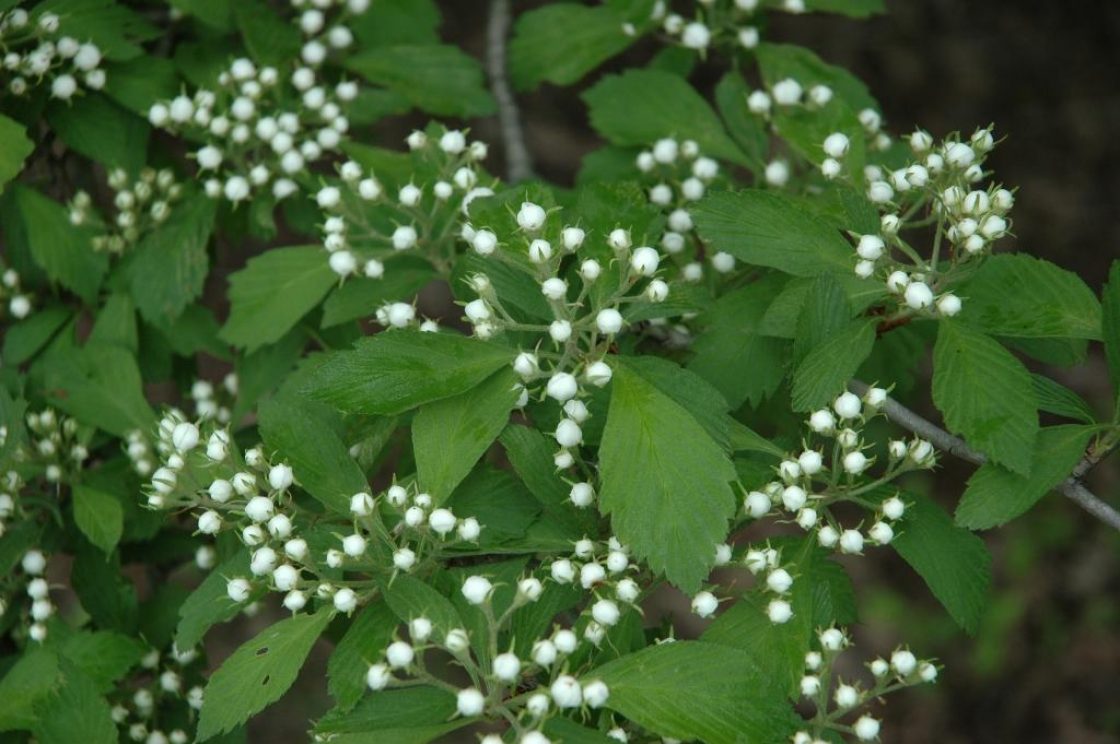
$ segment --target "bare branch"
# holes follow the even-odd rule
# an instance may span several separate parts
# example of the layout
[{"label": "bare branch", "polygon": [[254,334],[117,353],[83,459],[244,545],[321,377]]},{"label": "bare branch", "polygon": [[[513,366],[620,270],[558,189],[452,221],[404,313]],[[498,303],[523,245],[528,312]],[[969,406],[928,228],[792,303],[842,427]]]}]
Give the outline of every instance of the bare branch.
[{"label": "bare branch", "polygon": [[[927,440],[939,449],[950,453],[959,458],[978,465],[984,464],[987,460],[986,456],[970,447],[965,441],[944,430],[888,396],[881,409],[890,420]],[[1097,497],[1085,487],[1080,479],[1096,464],[1097,459],[1087,455],[1076,466],[1070,476],[1055,489],[1076,503],[1093,516],[1115,529],[1120,530],[1120,512]],[[849,389],[862,396],[870,388],[866,383],[853,379],[848,384]]]},{"label": "bare branch", "polygon": [[491,91],[497,103],[500,128],[507,162],[507,179],[511,184],[526,180],[532,176],[532,166],[530,153],[526,144],[520,118],[520,113],[508,80],[506,45],[511,19],[510,0],[491,0],[487,34],[487,66]]}]

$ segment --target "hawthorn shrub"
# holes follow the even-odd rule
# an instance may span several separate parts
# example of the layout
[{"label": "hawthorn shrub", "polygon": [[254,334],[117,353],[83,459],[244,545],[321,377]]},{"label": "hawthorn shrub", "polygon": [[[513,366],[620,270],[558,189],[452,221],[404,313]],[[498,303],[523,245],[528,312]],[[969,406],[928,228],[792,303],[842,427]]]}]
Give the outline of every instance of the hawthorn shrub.
[{"label": "hawthorn shrub", "polygon": [[[247,722],[285,694],[320,638],[331,645],[325,685],[334,706],[290,738],[340,742],[823,742],[879,740],[884,697],[938,679],[939,662],[907,647],[860,649],[866,671],[849,674],[858,595],[839,556],[899,554],[964,632],[974,632],[984,612],[991,558],[976,531],[1002,526],[1055,490],[1115,528],[1120,517],[1080,481],[1118,443],[1118,416],[1099,422],[1078,393],[1028,369],[1023,359],[1072,366],[1102,341],[1113,383],[1120,381],[1120,267],[1099,298],[1073,272],[1000,246],[1013,227],[1015,191],[986,166],[997,131],[890,133],[864,83],[806,49],[771,40],[766,23],[775,13],[827,12],[862,17],[883,11],[881,0],[607,0],[599,4],[550,3],[510,18],[508,1],[493,2],[487,66],[439,39],[439,9],[429,0],[0,1],[0,215],[3,244],[3,366],[0,370],[0,729],[15,742],[245,741]],[[583,159],[574,189],[533,179],[511,90],[574,84],[596,75],[583,96],[591,126],[608,143]],[[224,660],[206,657],[208,630],[242,614],[269,621]],[[927,494],[945,456],[976,463],[951,514]],[[470,120],[498,114],[508,176],[487,171],[489,144],[470,137]],[[438,119],[401,142],[376,142],[371,124],[416,110]],[[204,293],[216,249],[254,252],[221,293]],[[674,591],[702,622],[699,635],[657,610]],[[644,66],[604,75],[594,70],[632,46],[651,51]],[[698,60],[725,70],[712,89],[694,87],[689,76]],[[935,405],[944,425],[914,415],[895,396]],[[932,388],[915,384],[932,348]]]}]

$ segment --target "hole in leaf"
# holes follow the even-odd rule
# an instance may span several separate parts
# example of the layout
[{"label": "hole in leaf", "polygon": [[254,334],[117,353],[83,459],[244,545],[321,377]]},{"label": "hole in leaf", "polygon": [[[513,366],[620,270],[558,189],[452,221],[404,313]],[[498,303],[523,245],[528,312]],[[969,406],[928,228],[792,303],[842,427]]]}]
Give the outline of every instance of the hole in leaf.
[{"label": "hole in leaf", "polygon": [[259,648],[256,652],[256,656],[262,656],[268,653],[270,649],[266,646]]},{"label": "hole in leaf", "polygon": [[269,682],[271,677],[269,676],[271,675],[266,675],[262,680],[262,686],[266,686]]}]

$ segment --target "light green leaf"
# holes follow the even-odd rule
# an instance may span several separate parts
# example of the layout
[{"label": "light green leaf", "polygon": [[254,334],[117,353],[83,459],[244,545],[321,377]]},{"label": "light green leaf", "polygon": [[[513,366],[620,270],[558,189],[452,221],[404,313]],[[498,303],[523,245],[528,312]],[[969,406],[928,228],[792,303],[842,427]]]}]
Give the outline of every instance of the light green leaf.
[{"label": "light green leaf", "polygon": [[507,348],[454,334],[389,331],[360,340],[353,350],[336,353],[313,377],[308,389],[311,394],[345,411],[368,414],[397,414],[429,402],[453,396],[472,389],[504,365],[511,363],[514,354]]},{"label": "light green leaf", "polygon": [[436,504],[444,502],[489,448],[505,426],[520,394],[515,374],[511,367],[498,372],[471,390],[453,397],[431,402],[421,407],[414,418],[412,428],[413,451],[417,470],[417,480],[421,488],[432,495]]},{"label": "light green leaf", "polygon": [[35,725],[38,719],[35,709],[38,704],[46,699],[63,684],[64,678],[57,655],[52,651],[37,647],[30,647],[8,669],[0,681],[0,731],[29,729]]},{"label": "light green leaf", "polygon": [[942,320],[934,350],[933,400],[944,416],[949,429],[965,438],[969,444],[983,452],[993,460],[1024,476],[1030,473],[1031,455],[1038,430],[1036,400],[1029,372],[1012,354],[990,337],[954,321]]},{"label": "light green leaf", "polygon": [[24,160],[34,151],[34,144],[27,136],[24,126],[6,116],[0,114],[0,193],[2,193],[4,186],[22,171]]},{"label": "light green leaf", "polygon": [[701,740],[709,744],[759,744],[785,741],[791,737],[799,720],[787,703],[782,685],[748,655],[731,647],[696,641],[679,641],[648,647],[595,669],[586,677],[602,679],[611,691],[606,706],[658,734],[681,739]]},{"label": "light green leaf", "polygon": [[40,744],[72,744],[78,731],[83,744],[115,744],[119,741],[116,724],[112,720],[109,705],[98,689],[96,682],[78,668],[63,660],[61,667],[64,677],[64,681],[57,695],[37,706],[37,720],[33,730]]},{"label": "light green leaf", "polygon": [[736,476],[727,455],[689,411],[629,367],[622,364],[616,368],[609,411],[600,449],[601,485],[600,508],[611,517],[614,532],[642,558],[684,591],[695,592],[714,564],[714,546],[725,539],[729,520],[735,512],[735,499],[729,484]]},{"label": "light green leaf", "polygon": [[131,293],[143,317],[151,323],[159,324],[174,321],[192,301],[201,294],[209,267],[207,248],[214,220],[216,201],[196,192],[174,208],[168,221],[146,235],[135,249],[135,255],[129,267]]},{"label": "light green leaf", "polygon": [[370,49],[351,56],[346,62],[346,67],[372,83],[382,85],[402,95],[418,108],[431,114],[469,118],[494,113],[494,101],[485,86],[484,74],[478,62],[454,46],[437,44],[401,45]]},{"label": "light green leaf", "polygon": [[313,614],[298,614],[273,624],[233,653],[211,677],[205,689],[204,704],[200,713],[197,736],[201,742],[232,730],[281,697],[293,683],[310,650],[333,616],[333,610],[325,608]]},{"label": "light green leaf", "polygon": [[625,364],[629,370],[635,372],[684,409],[703,427],[714,441],[726,450],[730,448],[729,432],[733,421],[727,414],[728,403],[718,390],[693,372],[682,367],[673,361],[650,355],[642,356],[620,357],[620,364]]},{"label": "light green leaf", "polygon": [[67,102],[55,102],[47,107],[47,120],[63,142],[75,151],[107,166],[122,168],[135,174],[146,162],[147,141],[150,134],[150,126],[146,120],[118,105],[105,95],[90,91]]},{"label": "light green leaf", "polygon": [[329,268],[326,255],[321,248],[309,246],[272,249],[250,260],[245,268],[230,277],[230,315],[219,336],[232,345],[245,347],[249,352],[280,339],[323,299],[338,277]]},{"label": "light green leaf", "polygon": [[810,209],[796,198],[780,193],[752,189],[738,192],[713,192],[698,204],[692,213],[700,234],[713,250],[724,251],[749,264],[774,268],[799,276],[814,276],[823,272],[851,272],[854,253],[851,247],[838,231],[828,226]]},{"label": "light green leaf", "polygon": [[[806,277],[790,280],[767,310],[760,326],[760,332],[765,335],[797,340],[802,348],[806,345],[803,316],[807,304],[821,302],[816,293],[820,286],[818,282],[824,274],[813,278]],[[829,275],[830,280],[839,286],[847,300],[845,313],[840,318],[826,318],[827,322],[841,327],[854,315],[858,314],[888,295],[884,284],[860,279],[850,272]],[[814,335],[815,343],[824,337]],[[834,302],[834,307],[839,311],[841,305]]]},{"label": "light green leaf", "polygon": [[107,553],[111,553],[119,541],[123,530],[123,510],[121,504],[116,497],[89,487],[78,485],[73,488],[73,504],[75,524],[92,543]]},{"label": "light green leaf", "polygon": [[906,494],[907,510],[892,544],[901,557],[921,576],[935,596],[961,628],[970,634],[975,634],[986,607],[989,582],[991,557],[983,541],[964,528],[956,526],[942,508],[926,497],[913,494]]},{"label": "light green leaf", "polygon": [[67,211],[62,205],[31,189],[18,186],[13,189],[12,196],[19,212],[20,225],[5,225],[5,237],[14,242],[18,239],[24,241],[36,263],[44,269],[49,277],[71,290],[88,302],[92,303],[108,265],[107,256],[93,251],[88,234],[71,225]]},{"label": "light green leaf", "polygon": [[519,15],[509,47],[509,64],[512,81],[518,89],[531,89],[546,81],[559,85],[571,85],[605,61],[626,49],[637,41],[638,35],[624,32],[625,14],[608,5],[590,7],[573,3],[554,3]]},{"label": "light green leaf", "polygon": [[1082,458],[1095,427],[1088,426],[1064,425],[1041,429],[1034,447],[1031,471],[1028,478],[993,463],[987,463],[972,475],[955,513],[955,520],[958,525],[975,530],[992,528],[1003,524],[1026,512],[1050,490],[1063,482]]},{"label": "light green leaf", "polygon": [[331,654],[327,664],[328,689],[342,711],[349,710],[355,706],[366,691],[366,674],[370,665],[381,658],[387,645],[393,640],[393,635],[399,625],[398,619],[384,602],[368,605],[358,613]]},{"label": "light green leaf", "polygon": [[1040,411],[1046,412],[1088,424],[1096,424],[1096,418],[1090,406],[1083,398],[1073,391],[1048,377],[1032,373],[1032,380]]},{"label": "light green leaf", "polygon": [[89,676],[101,692],[107,692],[113,689],[115,682],[121,678],[138,663],[145,652],[147,646],[135,638],[119,633],[108,631],[91,632],[87,631],[78,631],[64,638],[57,648],[59,654]]},{"label": "light green leaf", "polygon": [[990,257],[956,292],[967,298],[959,320],[995,336],[1022,338],[1054,338],[1101,339],[1101,306],[1094,294],[1080,277],[1047,261],[1024,254],[1001,254]]},{"label": "light green leaf", "polygon": [[664,136],[695,140],[706,155],[748,166],[750,161],[730,137],[719,118],[699,93],[684,79],[671,73],[651,70],[631,70],[622,74],[605,77],[582,95],[588,106],[592,127],[615,145],[646,146]]},{"label": "light green leaf", "polygon": [[847,382],[871,353],[876,337],[875,331],[876,321],[867,319],[851,323],[828,339],[808,352],[795,371],[793,380],[792,401],[794,411],[809,411],[821,407],[843,391]]},{"label": "light green leaf", "polygon": [[300,485],[319,501],[338,514],[349,515],[350,496],[369,489],[365,475],[349,453],[342,436],[342,418],[333,410],[321,403],[301,398],[291,394],[281,394],[262,404],[259,409],[259,425],[262,438],[271,450],[277,451],[293,468]]}]

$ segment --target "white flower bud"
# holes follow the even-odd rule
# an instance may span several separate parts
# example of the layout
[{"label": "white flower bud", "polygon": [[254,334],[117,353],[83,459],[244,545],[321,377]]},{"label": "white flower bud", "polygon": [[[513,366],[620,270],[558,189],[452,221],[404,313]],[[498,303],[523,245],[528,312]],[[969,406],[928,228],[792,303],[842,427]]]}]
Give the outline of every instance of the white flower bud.
[{"label": "white flower bud", "polygon": [[795,80],[791,78],[786,78],[774,84],[771,90],[773,96],[773,100],[779,105],[788,106],[794,105],[800,102],[803,92],[802,86]]},{"label": "white flower bud", "polygon": [[611,367],[605,361],[596,361],[587,366],[585,373],[585,379],[591,384],[597,387],[603,387],[609,383],[613,374]]},{"label": "white flower bud", "polygon": [[778,568],[768,574],[766,582],[768,588],[776,593],[781,594],[788,592],[793,583],[793,577],[784,569]]},{"label": "white flower bud", "polygon": [[530,202],[523,202],[516,216],[517,223],[522,230],[533,232],[540,230],[544,223],[547,215],[543,207]]},{"label": "white flower bud", "polygon": [[877,521],[869,528],[868,537],[879,545],[887,545],[894,539],[894,532],[890,525],[881,521]]},{"label": "white flower bud", "polygon": [[889,519],[896,520],[900,519],[905,512],[905,504],[899,497],[895,496],[884,500],[881,507],[884,516]]},{"label": "white flower bud", "polygon": [[660,256],[655,248],[647,247],[639,247],[631,255],[630,260],[630,264],[633,271],[640,276],[652,276],[657,270],[660,260]]},{"label": "white flower bud", "polygon": [[394,249],[398,251],[411,249],[418,243],[418,234],[416,229],[411,225],[402,225],[396,227],[391,237],[391,242]]},{"label": "white flower bud", "polygon": [[769,620],[775,624],[784,624],[790,620],[793,616],[792,607],[789,602],[779,599],[774,599],[767,605],[767,615]]},{"label": "white flower bud", "polygon": [[760,491],[751,491],[746,497],[744,501],[744,509],[751,518],[758,519],[764,517],[769,513],[772,507],[772,503],[770,497],[766,494]]},{"label": "white flower bud", "polygon": [[599,263],[593,259],[588,259],[583,262],[580,267],[580,274],[583,279],[588,282],[593,282],[601,275],[601,267]]},{"label": "white flower bud", "polygon": [[844,134],[840,132],[835,132],[826,137],[823,143],[823,150],[830,158],[841,159],[846,155],[850,146],[849,138]]},{"label": "white flower bud", "polygon": [[239,603],[246,601],[251,593],[251,586],[248,581],[242,578],[236,578],[227,582],[227,595],[233,601]]},{"label": "white flower bud", "polygon": [[859,397],[850,392],[845,392],[836,398],[833,404],[834,411],[843,419],[848,420],[858,418],[862,409],[862,402]]},{"label": "white flower bud", "polygon": [[858,554],[862,552],[864,541],[862,534],[857,530],[853,529],[849,529],[842,532],[839,539],[839,544],[842,552],[850,554]]},{"label": "white flower bud", "polygon": [[853,475],[857,475],[861,473],[868,467],[869,463],[868,458],[859,451],[854,451],[846,454],[843,459],[843,466],[846,472]]},{"label": "white flower bud", "polygon": [[757,115],[763,115],[768,113],[771,109],[771,98],[769,94],[761,90],[756,90],[748,95],[747,99],[748,109],[753,113]]},{"label": "white flower bud", "polygon": [[222,524],[222,519],[220,514],[213,510],[207,510],[200,515],[198,519],[198,531],[204,534],[216,534],[220,531]]},{"label": "white flower bud", "polygon": [[415,564],[416,560],[416,556],[415,552],[408,548],[401,548],[393,552],[392,560],[395,568],[401,571],[408,572]]},{"label": "white flower bud", "polygon": [[574,677],[565,674],[558,677],[550,687],[550,693],[554,702],[558,708],[565,709],[578,708],[582,702],[582,691],[578,682]]},{"label": "white flower bud", "polygon": [[624,321],[620,312],[613,308],[607,308],[600,311],[596,317],[596,325],[601,334],[607,335],[611,335],[619,333],[623,327]]},{"label": "white flower bud", "polygon": [[904,649],[893,652],[890,660],[891,666],[899,676],[906,677],[912,674],[917,668],[917,660],[913,653]]},{"label": "white flower bud", "polygon": [[461,592],[468,602],[475,605],[479,605],[487,600],[493,588],[491,582],[482,576],[475,575],[467,578],[462,585]]}]

